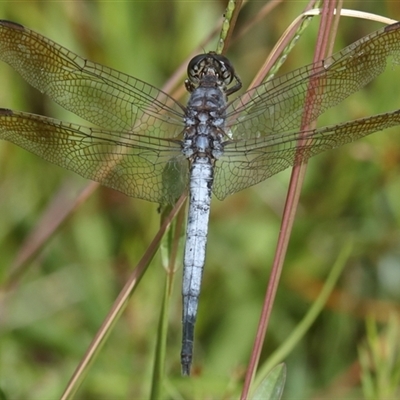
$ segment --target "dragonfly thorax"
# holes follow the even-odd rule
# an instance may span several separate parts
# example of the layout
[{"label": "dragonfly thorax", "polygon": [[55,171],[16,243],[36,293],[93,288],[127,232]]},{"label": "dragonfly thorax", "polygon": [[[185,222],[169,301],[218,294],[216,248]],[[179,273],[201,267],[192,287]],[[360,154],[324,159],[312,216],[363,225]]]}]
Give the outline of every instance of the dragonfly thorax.
[{"label": "dragonfly thorax", "polygon": [[206,75],[201,81],[199,87],[195,88],[191,95],[187,106],[184,120],[186,127],[184,138],[183,154],[188,158],[193,158],[194,156],[214,158],[219,158],[222,154],[222,144],[226,115],[226,97],[224,92],[218,85],[218,78],[213,75]]}]

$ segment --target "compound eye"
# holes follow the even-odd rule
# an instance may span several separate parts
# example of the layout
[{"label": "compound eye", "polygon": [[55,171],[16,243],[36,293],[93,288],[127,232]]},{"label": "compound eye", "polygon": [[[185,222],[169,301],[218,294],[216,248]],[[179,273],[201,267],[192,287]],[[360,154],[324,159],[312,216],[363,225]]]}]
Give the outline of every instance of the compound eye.
[{"label": "compound eye", "polygon": [[224,84],[228,86],[233,80],[234,76],[234,69],[232,65],[229,60],[225,57],[221,55],[214,55],[214,59],[218,62],[219,66],[218,71],[220,77],[224,83]]},{"label": "compound eye", "polygon": [[189,80],[193,82],[198,83],[200,79],[201,73],[204,67],[204,63],[205,59],[207,59],[208,55],[206,54],[201,54],[192,58],[188,65],[187,72],[187,73]]}]

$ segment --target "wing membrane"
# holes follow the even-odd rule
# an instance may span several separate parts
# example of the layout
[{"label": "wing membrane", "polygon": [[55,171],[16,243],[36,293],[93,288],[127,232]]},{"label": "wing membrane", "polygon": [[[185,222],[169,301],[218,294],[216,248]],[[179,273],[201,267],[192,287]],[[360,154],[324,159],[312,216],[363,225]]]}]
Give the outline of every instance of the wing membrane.
[{"label": "wing membrane", "polygon": [[13,111],[0,108],[0,139],[7,140],[41,157],[46,160],[73,171],[84,177],[97,181],[106,186],[113,188],[131,196],[164,204],[174,202],[186,188],[188,179],[188,162],[181,153],[181,146],[179,141],[89,128],[27,113]]},{"label": "wing membrane", "polygon": [[65,108],[98,126],[113,130],[130,130],[134,129],[136,134],[145,134],[159,137],[170,138],[177,136],[182,130],[183,122],[183,107],[170,96],[156,88],[144,82],[118,71],[82,58],[65,48],[33,31],[18,24],[6,21],[0,21],[0,58],[20,73],[25,80]]},{"label": "wing membrane", "polygon": [[[228,120],[227,124],[233,139],[252,139],[267,135],[298,129],[305,111],[309,117],[306,123],[313,121],[327,109],[336,105],[349,96],[360,89],[384,71],[389,57],[394,57],[394,63],[400,63],[400,23],[396,23],[370,34],[330,57],[320,62],[303,67],[250,90],[233,101],[228,108],[227,115]],[[308,92],[313,100],[309,110],[305,110],[306,98]]]},{"label": "wing membrane", "polygon": [[337,148],[344,144],[352,142],[377,131],[400,125],[400,109],[390,113],[381,114],[336,125],[309,131],[266,136],[251,140],[225,143],[223,156],[216,162],[213,193],[221,200],[229,195],[258,183],[287,168],[305,161],[311,157],[327,150]]}]

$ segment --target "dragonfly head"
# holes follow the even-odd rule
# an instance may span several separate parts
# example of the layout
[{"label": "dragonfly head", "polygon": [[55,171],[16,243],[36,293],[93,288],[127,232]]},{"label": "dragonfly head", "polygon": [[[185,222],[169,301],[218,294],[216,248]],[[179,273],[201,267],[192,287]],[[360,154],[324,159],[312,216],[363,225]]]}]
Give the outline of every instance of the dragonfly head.
[{"label": "dragonfly head", "polygon": [[[189,92],[191,92],[197,87],[206,76],[216,76],[216,83],[226,94],[230,94],[240,89],[241,83],[234,70],[233,66],[227,58],[219,54],[210,51],[209,53],[197,55],[189,62],[187,72],[189,78],[185,82],[186,87]],[[235,78],[237,83],[234,87],[227,89],[227,88]]]}]

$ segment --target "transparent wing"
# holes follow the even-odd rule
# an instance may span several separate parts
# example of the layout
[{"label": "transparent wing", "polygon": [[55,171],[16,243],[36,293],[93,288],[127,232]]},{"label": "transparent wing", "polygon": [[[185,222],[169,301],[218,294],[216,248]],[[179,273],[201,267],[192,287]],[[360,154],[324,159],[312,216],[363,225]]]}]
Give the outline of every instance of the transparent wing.
[{"label": "transparent wing", "polygon": [[35,32],[15,23],[0,20],[0,59],[6,62],[19,72],[26,81],[68,110],[97,125],[107,129],[125,131],[134,130],[136,134],[143,134],[166,138],[172,138],[181,133],[183,124],[183,107],[167,94],[148,84],[123,73],[82,58],[72,52]]},{"label": "transparent wing", "polygon": [[250,139],[246,141],[226,142],[223,156],[216,162],[213,193],[221,200],[228,195],[254,185],[291,166],[298,164],[323,151],[336,148],[346,143],[352,142],[365,136],[381,130],[400,125],[400,109],[393,112],[377,115],[371,117],[300,133],[285,133],[277,135],[265,136],[255,139]]},{"label": "transparent wing", "polygon": [[[353,93],[360,89],[377,76],[383,72],[390,56],[394,57],[394,63],[400,63],[400,23],[396,23],[373,33],[363,38],[332,56],[318,63],[312,64],[291,72],[259,86],[247,92],[236,99],[229,105],[227,112],[227,126],[229,133],[233,139],[252,139],[263,136],[275,134],[299,128],[303,114],[307,111],[308,119],[306,123],[313,121],[327,109],[336,105]],[[312,98],[312,104],[309,110],[305,110],[307,92]]]},{"label": "transparent wing", "polygon": [[181,153],[181,146],[179,141],[171,139],[163,139],[125,133],[89,128],[27,113],[13,111],[5,109],[0,109],[0,139],[7,140],[49,161],[102,184],[120,191],[130,196],[160,203],[173,203],[187,187],[188,178],[188,161]]}]

